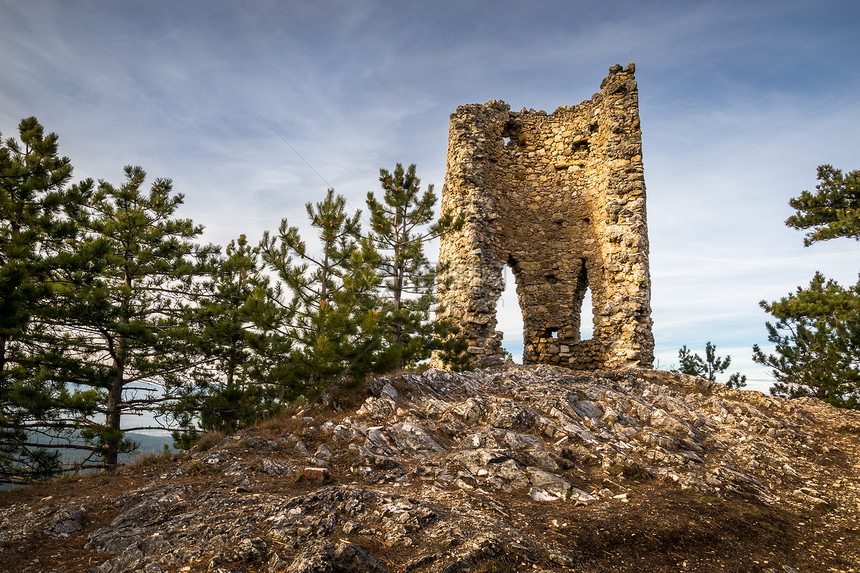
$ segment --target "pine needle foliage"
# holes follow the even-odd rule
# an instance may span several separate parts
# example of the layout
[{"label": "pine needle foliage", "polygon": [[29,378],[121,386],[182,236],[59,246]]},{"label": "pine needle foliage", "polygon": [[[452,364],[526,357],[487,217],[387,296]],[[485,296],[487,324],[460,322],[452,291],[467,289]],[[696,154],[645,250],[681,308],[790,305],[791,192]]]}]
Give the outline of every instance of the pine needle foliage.
[{"label": "pine needle foliage", "polygon": [[[771,394],[789,397],[809,396],[819,398],[838,407],[860,408],[860,282],[846,288],[816,272],[808,287],[802,287],[775,302],[760,301],[760,306],[777,320],[766,324],[769,342],[774,345],[774,353],[766,353],[757,344],[753,348],[753,360],[771,368],[776,382],[770,389]],[[829,165],[818,166],[816,193],[805,191],[788,202],[797,212],[786,220],[786,226],[809,230],[804,239],[805,246],[839,237],[860,239],[860,171],[855,170],[847,174]]]},{"label": "pine needle foliage", "polygon": [[267,275],[263,272],[259,247],[250,245],[244,234],[227,245],[224,255],[217,258],[207,279],[201,283],[203,295],[190,311],[190,317],[197,326],[198,351],[203,359],[187,372],[191,382],[180,388],[181,398],[170,404],[168,411],[181,428],[173,433],[176,446],[187,450],[205,432],[231,433],[255,423],[275,413],[279,409],[277,374],[282,358],[290,353],[291,341],[280,333],[279,328],[290,320],[275,303],[274,291]]},{"label": "pine needle foliage", "polygon": [[286,334],[295,343],[288,364],[281,372],[285,399],[290,400],[300,397],[315,398],[333,383],[344,384],[360,381],[368,373],[385,369],[385,364],[379,360],[383,347],[379,331],[379,312],[376,307],[376,291],[379,281],[375,271],[377,255],[368,240],[361,238],[360,212],[347,215],[345,198],[329,188],[323,201],[306,204],[307,216],[319,242],[311,248],[302,237],[298,228],[283,220],[275,237],[265,233],[261,245],[262,259],[275,272],[285,288],[279,297],[287,315],[293,318]]},{"label": "pine needle foliage", "polygon": [[44,326],[44,312],[52,307],[57,286],[57,270],[74,264],[67,245],[79,232],[66,213],[73,209],[74,196],[67,187],[72,175],[70,159],[58,155],[58,135],[47,133],[34,116],[21,121],[18,127],[18,137],[0,141],[0,483],[23,483],[51,476],[59,470],[59,453],[46,449],[33,438],[33,431],[46,426],[56,414],[56,399],[65,390],[48,376],[43,364],[58,352]]},{"label": "pine needle foliage", "polygon": [[766,323],[769,342],[775,346],[774,353],[765,353],[757,344],[753,349],[755,361],[771,368],[776,382],[769,391],[775,395],[789,397],[815,397],[839,407],[860,408],[860,283],[846,289],[834,281],[817,272],[807,288],[798,287],[796,292],[771,303],[763,301],[759,305],[778,320],[774,323]]},{"label": "pine needle foliage", "polygon": [[798,229],[810,229],[804,239],[804,245],[809,246],[815,242],[842,237],[860,240],[860,170],[852,171],[846,174],[830,165],[820,165],[817,171],[817,178],[820,182],[816,187],[816,192],[803,191],[799,197],[791,199],[789,203],[797,212],[786,220],[786,225]]},{"label": "pine needle foliage", "polygon": [[429,357],[433,351],[446,351],[454,358],[466,345],[456,337],[457,330],[448,321],[432,321],[431,312],[436,301],[435,291],[436,269],[427,259],[424,250],[426,244],[438,238],[444,233],[463,224],[447,213],[436,219],[434,210],[437,199],[432,183],[422,193],[415,163],[405,169],[399,162],[392,172],[381,168],[379,180],[384,194],[379,200],[372,191],[367,193],[367,204],[370,212],[371,238],[373,245],[379,253],[378,272],[382,280],[380,295],[380,317],[389,350],[396,368],[414,367]]}]

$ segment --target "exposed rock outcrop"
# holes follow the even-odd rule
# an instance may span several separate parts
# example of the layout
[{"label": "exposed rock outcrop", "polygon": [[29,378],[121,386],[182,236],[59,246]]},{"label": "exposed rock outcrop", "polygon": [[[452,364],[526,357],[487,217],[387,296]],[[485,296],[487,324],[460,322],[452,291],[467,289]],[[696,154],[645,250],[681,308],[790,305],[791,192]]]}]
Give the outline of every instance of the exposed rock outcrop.
[{"label": "exposed rock outcrop", "polygon": [[[0,563],[15,563],[15,571],[65,570],[45,557],[51,544],[78,543],[76,567],[104,573],[190,571],[559,571],[706,570],[720,566],[732,571],[849,570],[860,557],[857,515],[860,510],[859,412],[840,411],[814,400],[788,400],[733,390],[694,377],[649,370],[578,373],[556,367],[510,367],[461,374],[434,370],[372,381],[367,398],[357,408],[343,408],[333,397],[275,423],[227,438],[213,449],[151,466],[157,473],[140,482],[144,467],[113,478],[83,478],[73,494],[21,502],[8,492],[0,500]],[[327,480],[308,479],[304,467],[327,468]]]}]

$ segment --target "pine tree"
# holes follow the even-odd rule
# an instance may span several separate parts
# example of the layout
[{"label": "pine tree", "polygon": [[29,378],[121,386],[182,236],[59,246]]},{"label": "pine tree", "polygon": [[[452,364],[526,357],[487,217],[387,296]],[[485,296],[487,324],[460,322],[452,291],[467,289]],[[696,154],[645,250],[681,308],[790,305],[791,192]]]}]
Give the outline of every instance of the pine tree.
[{"label": "pine tree", "polygon": [[191,320],[198,325],[199,351],[204,359],[190,372],[195,383],[184,388],[182,399],[174,403],[171,412],[183,429],[173,434],[177,445],[189,448],[201,431],[231,433],[256,422],[278,409],[277,371],[282,358],[290,353],[290,341],[278,332],[280,325],[291,322],[274,303],[274,294],[267,276],[262,273],[259,249],[248,244],[246,237],[242,235],[227,246],[225,256],[219,258],[206,284],[206,294],[192,310]]},{"label": "pine tree", "polygon": [[72,168],[69,158],[58,156],[58,136],[53,133],[46,135],[36,118],[30,117],[19,122],[19,141],[11,137],[0,144],[0,482],[23,483],[51,475],[58,470],[58,453],[46,450],[37,443],[36,435],[43,430],[55,413],[57,399],[65,389],[48,375],[42,363],[59,351],[42,327],[45,311],[52,308],[58,269],[76,264],[68,251],[67,242],[73,240],[79,230],[66,214],[74,208],[76,195],[66,187],[71,178]]},{"label": "pine tree", "polygon": [[393,172],[380,168],[380,182],[384,193],[380,202],[371,191],[367,195],[367,203],[370,213],[371,237],[375,247],[381,255],[378,268],[383,285],[381,318],[396,367],[413,366],[428,358],[434,350],[457,350],[451,345],[457,345],[455,330],[449,323],[441,321],[434,323],[431,319],[431,310],[436,300],[434,287],[437,274],[425,256],[424,246],[448,230],[461,224],[448,215],[436,220],[434,209],[437,199],[431,183],[422,194],[414,163],[406,169],[398,163]]},{"label": "pine tree", "polygon": [[[755,362],[771,367],[776,382],[770,389],[772,394],[790,397],[813,396],[840,407],[860,408],[860,280],[855,286],[844,288],[817,271],[809,286],[772,303],[761,301],[760,306],[777,319],[776,323],[766,323],[769,341],[775,345],[774,354],[767,354],[757,344],[753,348]],[[846,175],[829,165],[818,166],[816,194],[805,191],[788,202],[797,212],[786,220],[786,225],[798,229],[810,229],[804,239],[804,246],[839,237],[860,239],[860,171],[853,171]]]},{"label": "pine tree", "polygon": [[65,324],[67,345],[77,362],[62,373],[65,385],[74,389],[70,400],[90,405],[79,422],[82,437],[89,441],[107,469],[116,468],[119,454],[132,451],[136,445],[123,438],[125,431],[149,428],[151,423],[136,427],[122,422],[127,416],[156,415],[171,401],[186,382],[183,372],[194,364],[195,346],[194,325],[188,322],[189,307],[198,289],[196,281],[210,268],[214,247],[201,247],[193,242],[203,231],[190,220],[173,218],[183,199],[182,194],[172,194],[172,183],[166,179],[155,179],[148,193],[143,189],[146,175],[142,168],[125,167],[126,181],[120,188],[102,180],[93,194],[88,211],[81,215],[80,224],[87,232],[77,246],[82,251],[96,253],[103,265],[94,272],[85,272],[71,278],[70,283],[86,284],[86,288],[74,289],[66,293],[63,306],[75,309]]},{"label": "pine tree", "polygon": [[287,290],[284,294],[290,301],[283,303],[287,314],[294,318],[289,327],[289,337],[296,343],[289,359],[289,366],[281,371],[285,399],[317,396],[333,382],[359,381],[364,374],[380,369],[379,354],[381,348],[375,292],[379,280],[374,271],[376,255],[368,241],[361,240],[360,212],[347,216],[345,199],[329,188],[323,202],[305,204],[308,216],[319,237],[319,249],[310,250],[300,235],[298,228],[289,226],[286,219],[282,220],[277,237],[264,233],[261,249],[263,260],[275,271]]},{"label": "pine tree", "polygon": [[[717,374],[725,372],[731,364],[731,356],[723,358],[716,355],[716,346],[707,341],[705,349],[705,359],[696,353],[692,353],[685,345],[679,350],[679,368],[675,371],[704,378],[710,381],[716,381]],[[733,373],[725,384],[731,388],[741,388],[746,386],[746,376],[739,373]]]}]

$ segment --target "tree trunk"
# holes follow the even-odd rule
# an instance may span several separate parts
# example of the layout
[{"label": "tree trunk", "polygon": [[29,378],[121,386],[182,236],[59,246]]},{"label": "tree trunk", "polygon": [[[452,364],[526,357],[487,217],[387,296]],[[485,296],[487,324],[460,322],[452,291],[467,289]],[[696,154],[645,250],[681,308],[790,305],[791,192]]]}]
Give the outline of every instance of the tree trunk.
[{"label": "tree trunk", "polygon": [[[122,396],[124,385],[125,365],[128,341],[123,333],[117,337],[115,351],[113,355],[116,374],[108,395],[106,422],[107,429],[114,435],[121,430]],[[130,298],[132,290],[132,278],[128,270],[128,263],[130,256],[127,252],[125,256],[126,264],[124,275],[124,283],[127,290],[121,302],[120,323],[126,328],[131,322]],[[118,464],[118,455],[119,445],[111,435],[111,440],[105,453],[103,460],[107,471],[115,471]]]},{"label": "tree trunk", "polygon": [[6,372],[5,368],[6,360],[6,351],[7,339],[4,337],[0,337],[0,389],[2,389],[5,384],[5,380]]},{"label": "tree trunk", "polygon": [[[124,362],[125,342],[123,338],[118,341],[118,350],[114,362],[117,372],[108,394],[106,421],[107,428],[112,431],[119,431],[121,428],[121,410],[122,394],[124,383]],[[115,471],[118,463],[118,443],[111,441],[103,457],[103,461],[107,471]]]},{"label": "tree trunk", "polygon": [[[400,315],[402,291],[403,273],[398,267],[398,261],[395,257],[395,281],[393,295],[393,305],[395,317],[393,325],[392,341],[396,348],[400,348],[402,339],[402,332],[403,328],[402,321],[402,316]],[[403,365],[402,352],[398,358],[397,371],[402,369]]]},{"label": "tree trunk", "polygon": [[399,351],[397,370],[400,371],[403,367],[403,362],[401,345],[403,326],[403,317],[400,315],[403,285],[405,270],[402,250],[405,248],[400,241],[406,239],[406,230],[400,228],[401,222],[405,227],[406,221],[405,213],[401,214],[401,210],[398,206],[395,213],[395,237],[393,266],[394,270],[393,300],[395,319],[394,317],[392,339],[394,345]]}]

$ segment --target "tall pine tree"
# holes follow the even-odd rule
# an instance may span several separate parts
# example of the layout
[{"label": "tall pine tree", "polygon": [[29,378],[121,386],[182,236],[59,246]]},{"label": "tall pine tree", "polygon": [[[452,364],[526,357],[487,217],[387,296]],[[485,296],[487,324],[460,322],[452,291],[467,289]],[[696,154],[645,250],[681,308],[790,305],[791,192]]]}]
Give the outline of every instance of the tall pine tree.
[{"label": "tall pine tree", "polygon": [[[753,347],[755,361],[770,367],[777,382],[770,389],[772,394],[790,397],[813,396],[840,407],[860,408],[860,280],[856,285],[845,288],[817,272],[807,288],[802,288],[772,303],[761,301],[760,306],[778,320],[774,323],[767,322],[768,339],[774,346],[774,354],[767,354],[757,345]],[[816,193],[805,191],[788,202],[797,211],[785,221],[789,227],[808,230],[804,240],[804,246],[839,237],[860,239],[860,171],[856,170],[846,175],[829,165],[818,166]]]},{"label": "tall pine tree", "polygon": [[379,201],[372,191],[367,194],[367,203],[370,213],[371,236],[374,246],[381,255],[378,266],[382,284],[382,298],[381,319],[395,367],[413,366],[428,358],[434,350],[446,351],[445,356],[454,357],[464,344],[452,335],[455,329],[448,322],[431,320],[431,310],[436,300],[435,289],[436,270],[426,258],[424,247],[449,229],[461,224],[445,213],[437,221],[434,209],[437,199],[431,183],[422,194],[414,163],[405,169],[398,162],[393,172],[381,168],[379,179],[384,193]]},{"label": "tall pine tree", "polygon": [[295,346],[289,358],[289,367],[282,370],[285,398],[315,397],[334,382],[344,383],[360,380],[364,374],[382,368],[379,355],[381,349],[375,293],[378,279],[374,271],[376,254],[367,241],[361,240],[360,213],[349,216],[346,212],[346,199],[329,189],[323,201],[305,204],[312,228],[317,234],[319,245],[311,249],[302,238],[297,227],[289,226],[285,218],[276,237],[265,234],[261,244],[263,260],[273,269],[286,289],[284,306],[293,320],[288,329]]},{"label": "tall pine tree", "polygon": [[154,416],[173,399],[187,381],[183,373],[194,364],[196,354],[194,325],[188,322],[189,307],[199,290],[198,279],[210,269],[214,247],[200,247],[194,241],[203,231],[190,220],[173,218],[184,197],[173,194],[171,180],[155,179],[147,192],[144,187],[146,175],[142,168],[129,166],[125,168],[126,181],[118,188],[102,180],[93,194],[87,214],[79,219],[86,232],[78,246],[81,250],[97,252],[104,265],[95,273],[79,277],[79,282],[88,282],[87,287],[67,292],[65,305],[76,309],[67,322],[67,342],[77,358],[76,366],[67,370],[64,382],[74,390],[72,399],[93,404],[81,431],[82,437],[90,441],[108,469],[116,467],[119,454],[134,449],[134,444],[123,438],[125,431],[160,426],[152,421],[122,423],[129,416]]},{"label": "tall pine tree", "polygon": [[55,311],[53,298],[58,285],[58,270],[74,266],[75,262],[68,249],[68,243],[76,237],[79,229],[68,216],[79,196],[66,188],[73,172],[69,159],[58,155],[58,135],[46,133],[35,117],[21,120],[18,131],[20,139],[8,138],[0,144],[0,482],[23,483],[50,475],[58,469],[58,453],[41,448],[39,434],[50,433],[50,420],[56,416],[57,401],[64,393],[64,387],[51,377],[46,364],[59,354],[60,346],[45,326],[45,311]]}]

